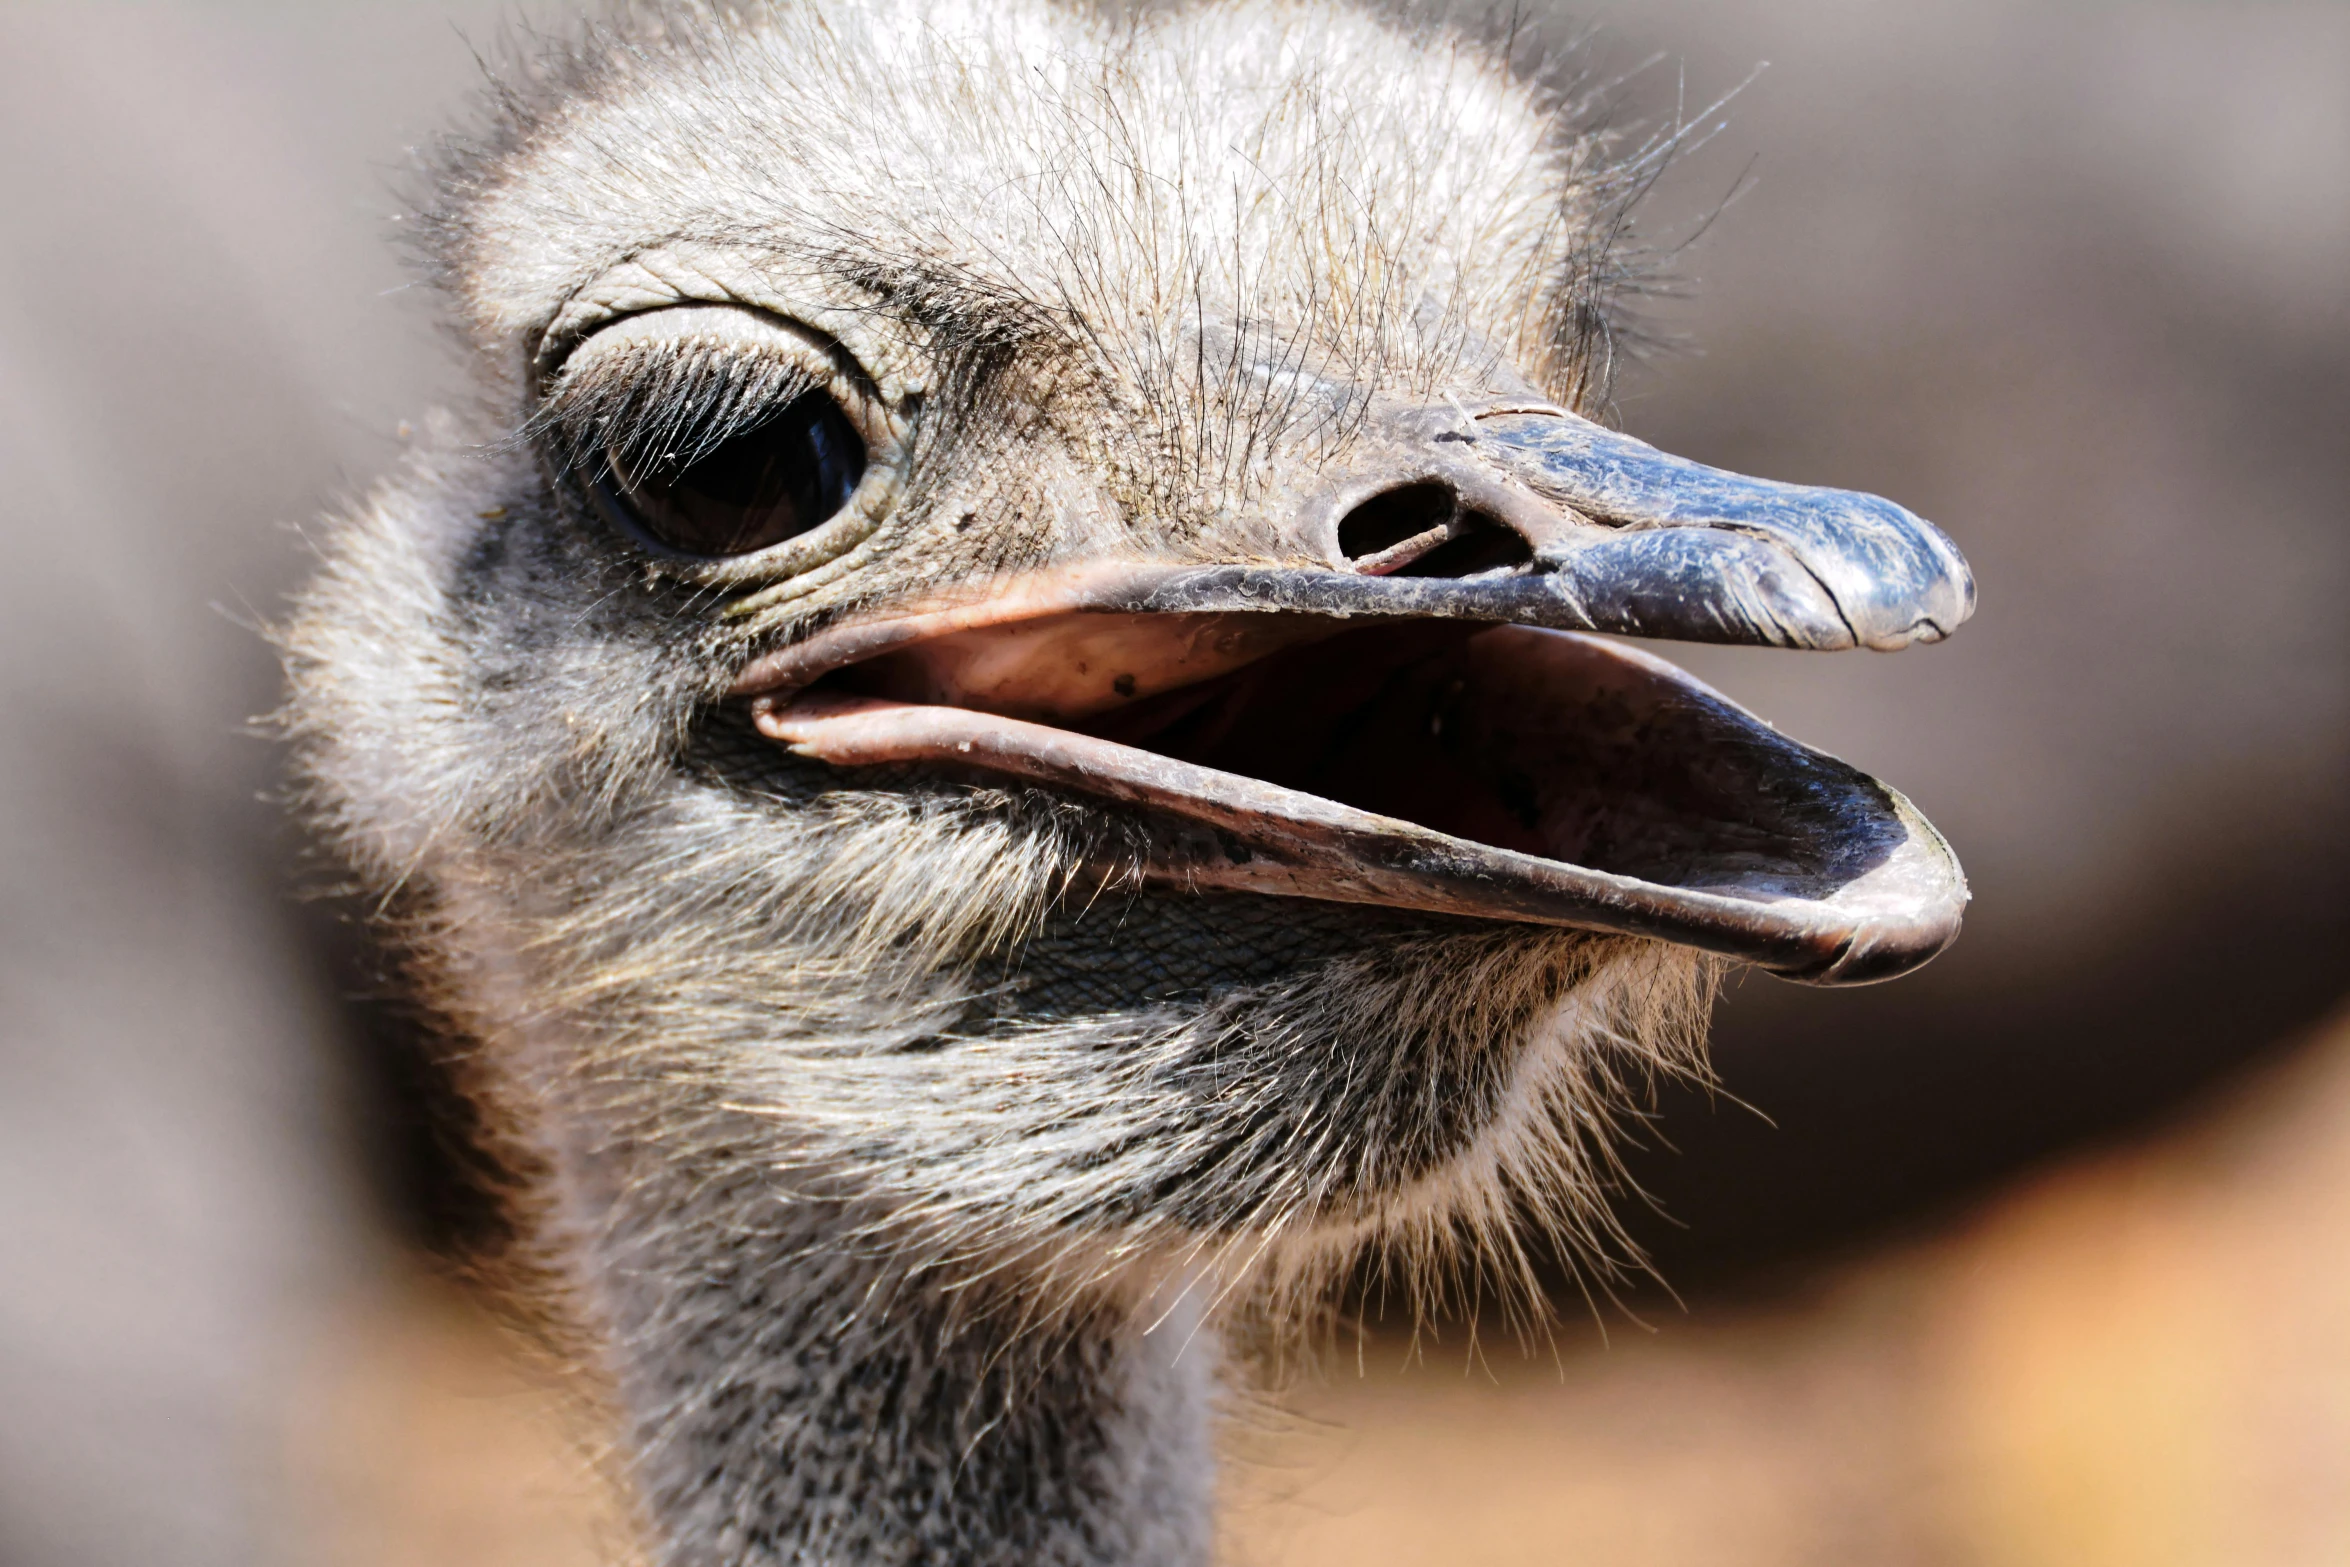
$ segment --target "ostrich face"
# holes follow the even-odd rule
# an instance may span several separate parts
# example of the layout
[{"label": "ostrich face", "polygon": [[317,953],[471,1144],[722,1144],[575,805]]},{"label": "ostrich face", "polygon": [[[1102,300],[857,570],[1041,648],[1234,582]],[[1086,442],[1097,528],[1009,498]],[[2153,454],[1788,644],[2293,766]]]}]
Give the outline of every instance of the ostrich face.
[{"label": "ostrich face", "polygon": [[296,724],[317,809],[373,880],[423,894],[418,933],[450,1007],[490,1043],[541,1153],[589,1184],[818,1193],[938,1236],[938,1255],[1133,1257],[1233,1239],[1251,1256],[1331,1256],[1358,1235],[1479,1231],[1528,1197],[1590,1223],[1593,1139],[1619,1067],[1691,1051],[1712,952],[1832,981],[1882,976],[1923,960],[1953,935],[1964,891],[1934,833],[1887,788],[1779,736],[1660,661],[1587,631],[1823,648],[1939,639],[1972,608],[1966,567],[1938,533],[1885,501],[1743,479],[1675,460],[1577,416],[1604,369],[1602,266],[1612,198],[1603,154],[1475,49],[1324,10],[1206,9],[1119,27],[1039,9],[874,4],[706,23],[643,21],[550,63],[447,179],[435,253],[483,371],[484,403],[342,528],[292,630]]}]

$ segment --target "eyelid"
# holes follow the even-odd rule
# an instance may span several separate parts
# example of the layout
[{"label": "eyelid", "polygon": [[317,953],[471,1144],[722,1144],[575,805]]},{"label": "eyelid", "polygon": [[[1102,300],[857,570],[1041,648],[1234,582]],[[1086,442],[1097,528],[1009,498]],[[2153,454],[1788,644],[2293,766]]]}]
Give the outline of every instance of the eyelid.
[{"label": "eyelid", "polygon": [[783,352],[806,352],[828,363],[846,358],[838,344],[827,335],[770,312],[734,305],[696,303],[666,306],[619,317],[579,337],[550,362],[550,379],[559,378],[589,353],[627,344],[655,345],[701,339],[749,348]]},{"label": "eyelid", "polygon": [[683,438],[694,447],[715,446],[729,430],[748,429],[810,391],[824,394],[840,409],[865,445],[864,479],[832,521],[766,549],[727,557],[677,556],[666,564],[711,584],[776,585],[835,559],[869,535],[894,502],[906,454],[911,410],[893,411],[864,369],[834,337],[778,314],[738,305],[687,304],[650,309],[603,324],[566,348],[543,375],[539,404],[523,432],[576,481],[591,486],[610,475],[609,451],[616,446],[634,462]]},{"label": "eyelid", "polygon": [[807,391],[822,390],[833,399],[871,449],[896,445],[888,413],[870,382],[835,342],[782,318],[738,307],[697,305],[659,309],[620,319],[576,343],[548,375],[529,435],[559,437],[574,461],[608,446],[639,460],[683,437],[706,449]]},{"label": "eyelid", "polygon": [[911,441],[915,399],[896,409],[837,338],[779,314],[740,305],[691,304],[656,308],[609,322],[574,343],[548,373],[539,404],[521,434],[584,483],[609,477],[614,456],[631,469],[711,449],[811,391],[825,395],[847,419],[866,449],[866,477],[855,506],[879,520],[899,488]]}]

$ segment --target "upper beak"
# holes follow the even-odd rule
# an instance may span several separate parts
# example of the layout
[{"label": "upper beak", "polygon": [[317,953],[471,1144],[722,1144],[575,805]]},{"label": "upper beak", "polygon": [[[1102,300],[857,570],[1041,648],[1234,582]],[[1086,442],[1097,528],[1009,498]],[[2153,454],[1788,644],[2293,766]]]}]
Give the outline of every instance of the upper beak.
[{"label": "upper beak", "polygon": [[1491,412],[1470,423],[1473,450],[1559,508],[1554,521],[1528,517],[1525,525],[1536,530],[1535,574],[1551,602],[1547,624],[1644,636],[1828,650],[1859,646],[1883,651],[1942,639],[1972,614],[1975,594],[1971,572],[1953,544],[1931,525],[1891,501],[1857,492],[1783,484],[1705,467],[1559,410]]},{"label": "upper beak", "polygon": [[1371,459],[1300,511],[1304,544],[1332,514],[1408,485],[1448,486],[1462,515],[1486,517],[1523,541],[1529,557],[1514,569],[1432,579],[1387,551],[1375,570],[1322,573],[1233,565],[1171,575],[1130,600],[1135,609],[1287,608],[1322,613],[1431,615],[1679,640],[1821,650],[1890,649],[1943,639],[1974,612],[1975,588],[1968,565],[1947,536],[1906,509],[1874,495],[1759,479],[1693,463],[1559,409],[1512,402],[1474,413],[1459,405],[1381,420]]},{"label": "upper beak", "polygon": [[1684,460],[1545,404],[1388,409],[1366,419],[1356,461],[1281,518],[1284,559],[1075,561],[845,621],[754,661],[736,680],[769,736],[840,765],[919,759],[1014,773],[1114,798],[1191,829],[1162,835],[1151,873],[1182,882],[1657,935],[1752,960],[1794,978],[1843,983],[1887,977],[1924,961],[1954,938],[1967,896],[1957,862],[1934,829],[1889,787],[1784,737],[1666,663],[1589,639],[1478,631],[1478,623],[1810,649],[1893,648],[1943,638],[1973,611],[1972,575],[1952,543],[1925,521],[1879,497],[1751,479]]}]

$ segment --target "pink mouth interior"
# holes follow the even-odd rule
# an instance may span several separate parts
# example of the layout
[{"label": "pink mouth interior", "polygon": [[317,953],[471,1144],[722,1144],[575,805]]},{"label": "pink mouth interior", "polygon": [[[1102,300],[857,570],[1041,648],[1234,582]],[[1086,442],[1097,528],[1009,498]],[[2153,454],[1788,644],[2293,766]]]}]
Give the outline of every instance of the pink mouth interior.
[{"label": "pink mouth interior", "polygon": [[[1005,714],[1310,795],[1478,844],[1670,886],[1719,889],[1745,896],[1823,896],[1890,850],[1881,833],[1853,830],[1880,802],[1853,799],[1867,779],[1789,741],[1658,659],[1592,638],[1439,620],[1345,624],[1253,615],[1249,630],[1241,664],[1176,685],[1137,647],[1139,676],[1120,673],[1111,626],[1087,627],[1094,651],[1078,657],[1040,642],[1024,676],[1003,658],[1004,639],[939,652],[920,644],[837,672],[815,690]],[[1149,634],[1163,638],[1186,617],[1160,616]],[[1229,661],[1192,659],[1194,669]]]}]

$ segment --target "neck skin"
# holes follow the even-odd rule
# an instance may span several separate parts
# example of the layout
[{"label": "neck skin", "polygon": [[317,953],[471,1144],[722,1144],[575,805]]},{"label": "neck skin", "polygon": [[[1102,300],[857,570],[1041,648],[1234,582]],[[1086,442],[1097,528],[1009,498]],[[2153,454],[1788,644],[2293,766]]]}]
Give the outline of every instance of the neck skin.
[{"label": "neck skin", "polygon": [[867,1226],[871,1215],[837,1201],[791,1197],[767,1182],[712,1185],[633,1170],[622,1181],[557,1179],[577,1220],[568,1265],[600,1334],[654,1561],[666,1567],[943,1562],[1031,1567],[1195,1567],[1208,1561],[1212,1519],[1211,1418],[1218,1352],[1196,1311],[1102,1298],[1040,1317],[1045,1293],[1006,1275],[963,1289],[941,1289],[942,1278],[985,1272],[980,1265],[919,1278]]}]

